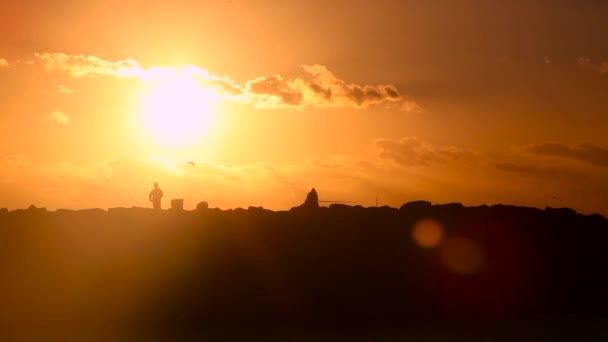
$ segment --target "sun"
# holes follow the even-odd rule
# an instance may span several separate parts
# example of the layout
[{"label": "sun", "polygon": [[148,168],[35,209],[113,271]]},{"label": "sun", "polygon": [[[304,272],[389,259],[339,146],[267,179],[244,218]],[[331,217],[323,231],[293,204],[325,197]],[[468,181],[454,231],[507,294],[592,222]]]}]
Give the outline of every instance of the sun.
[{"label": "sun", "polygon": [[213,123],[215,116],[217,93],[202,86],[195,77],[187,75],[180,75],[174,77],[151,81],[142,99],[140,118],[142,126],[147,134],[158,144],[165,147],[181,147],[190,145],[202,139]]}]

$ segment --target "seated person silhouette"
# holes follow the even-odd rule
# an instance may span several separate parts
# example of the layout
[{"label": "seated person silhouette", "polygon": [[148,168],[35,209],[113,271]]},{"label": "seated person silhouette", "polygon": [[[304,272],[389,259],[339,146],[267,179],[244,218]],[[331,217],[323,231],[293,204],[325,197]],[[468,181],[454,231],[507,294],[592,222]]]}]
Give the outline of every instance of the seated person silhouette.
[{"label": "seated person silhouette", "polygon": [[149,195],[149,199],[153,204],[153,208],[156,209],[161,209],[161,199],[164,195],[162,190],[158,187],[158,183],[154,183],[154,189],[152,189]]},{"label": "seated person silhouette", "polygon": [[317,192],[313,187],[310,192],[309,192],[303,205],[301,206],[305,207],[312,208],[317,208],[319,207],[318,196]]}]

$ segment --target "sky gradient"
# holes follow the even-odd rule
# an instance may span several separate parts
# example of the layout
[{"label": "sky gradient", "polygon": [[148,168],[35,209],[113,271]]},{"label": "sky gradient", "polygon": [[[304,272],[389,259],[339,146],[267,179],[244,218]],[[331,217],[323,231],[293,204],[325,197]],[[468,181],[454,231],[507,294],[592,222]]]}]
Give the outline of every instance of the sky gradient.
[{"label": "sky gradient", "polygon": [[202,200],[221,208],[256,206],[284,210],[302,203],[308,190],[315,186],[321,200],[341,200],[368,206],[376,204],[396,206],[417,199],[473,205],[500,203],[541,207],[571,207],[583,213],[608,213],[608,47],[606,43],[608,3],[601,1],[424,1],[238,1],[68,1],[27,1],[5,4],[0,16],[0,89],[0,207],[23,208],[33,204],[51,209],[129,206],[151,206],[146,196],[156,181],[165,192],[165,208],[170,198],[183,198],[187,209]]}]

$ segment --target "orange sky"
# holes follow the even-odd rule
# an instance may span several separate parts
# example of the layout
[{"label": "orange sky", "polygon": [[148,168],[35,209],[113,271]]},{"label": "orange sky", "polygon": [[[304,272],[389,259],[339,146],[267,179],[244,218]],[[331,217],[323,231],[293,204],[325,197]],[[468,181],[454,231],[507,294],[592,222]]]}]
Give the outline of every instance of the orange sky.
[{"label": "orange sky", "polygon": [[33,204],[51,209],[150,205],[146,196],[156,181],[166,193],[165,206],[170,198],[184,198],[188,209],[205,199],[212,207],[231,208],[252,205],[281,210],[300,204],[311,186],[318,189],[321,200],[351,201],[365,206],[374,205],[376,194],[380,203],[395,206],[417,199],[473,205],[502,203],[542,207],[571,207],[583,213],[608,212],[608,46],[602,43],[608,30],[608,4],[601,1],[512,1],[499,3],[473,0],[437,1],[266,1],[79,1],[27,1],[5,4],[0,16],[0,137],[0,207],[23,208]]}]

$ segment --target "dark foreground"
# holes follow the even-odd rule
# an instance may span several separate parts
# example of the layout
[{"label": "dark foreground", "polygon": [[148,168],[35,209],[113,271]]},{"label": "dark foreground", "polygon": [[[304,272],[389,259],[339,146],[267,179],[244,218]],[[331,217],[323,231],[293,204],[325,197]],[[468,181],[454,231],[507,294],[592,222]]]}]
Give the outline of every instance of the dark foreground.
[{"label": "dark foreground", "polygon": [[[598,215],[584,216],[567,209],[539,209],[505,206],[463,207],[457,204],[435,205],[417,201],[399,208],[367,208],[338,205],[316,209],[295,208],[288,212],[273,212],[258,208],[243,210],[155,211],[142,208],[48,212],[40,209],[0,212],[0,332],[2,340],[140,340],[151,341],[228,340],[325,340],[329,341],[410,340],[508,340],[577,340],[608,339],[608,220]],[[431,218],[442,225],[446,236],[437,248],[421,248],[412,239],[412,227],[422,219]]]}]

